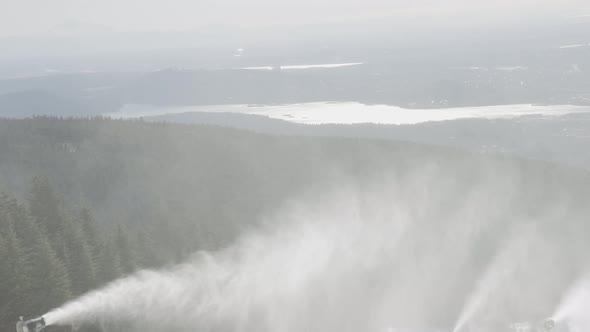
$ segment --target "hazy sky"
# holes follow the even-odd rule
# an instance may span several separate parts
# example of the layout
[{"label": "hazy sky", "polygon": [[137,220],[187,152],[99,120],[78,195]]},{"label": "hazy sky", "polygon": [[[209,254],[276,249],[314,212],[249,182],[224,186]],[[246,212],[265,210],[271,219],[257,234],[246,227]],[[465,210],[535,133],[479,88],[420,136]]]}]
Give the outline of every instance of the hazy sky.
[{"label": "hazy sky", "polygon": [[444,18],[459,15],[466,18],[486,18],[497,20],[507,16],[526,18],[539,13],[570,14],[588,14],[588,0],[499,0],[491,1],[469,0],[259,0],[0,0],[0,37],[62,32],[74,29],[84,32],[106,28],[118,31],[141,30],[169,30],[197,28],[211,24],[238,26],[252,26],[282,23],[310,23],[367,18],[379,16],[389,16],[396,17],[437,15]]}]

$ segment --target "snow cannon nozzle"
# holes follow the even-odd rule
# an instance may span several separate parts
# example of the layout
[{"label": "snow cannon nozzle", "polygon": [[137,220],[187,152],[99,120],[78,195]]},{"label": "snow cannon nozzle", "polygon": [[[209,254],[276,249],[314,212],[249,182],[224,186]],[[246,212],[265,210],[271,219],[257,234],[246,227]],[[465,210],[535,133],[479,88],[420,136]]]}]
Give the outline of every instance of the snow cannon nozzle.
[{"label": "snow cannon nozzle", "polygon": [[556,324],[554,319],[550,318],[547,318],[543,323],[543,329],[542,327],[543,332],[553,332]]},{"label": "snow cannon nozzle", "polygon": [[21,316],[19,321],[17,322],[16,327],[17,332],[40,332],[45,328],[46,324],[45,320],[43,317],[39,317],[24,321],[22,316]]}]

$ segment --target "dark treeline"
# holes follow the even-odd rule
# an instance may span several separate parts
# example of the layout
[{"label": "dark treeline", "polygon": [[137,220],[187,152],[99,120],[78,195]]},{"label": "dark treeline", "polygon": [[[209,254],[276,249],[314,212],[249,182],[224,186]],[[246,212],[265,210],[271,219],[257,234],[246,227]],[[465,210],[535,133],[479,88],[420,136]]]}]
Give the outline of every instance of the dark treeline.
[{"label": "dark treeline", "polygon": [[327,124],[310,126],[252,114],[205,112],[188,112],[145,117],[145,121],[166,121],[176,123],[210,125],[216,125],[253,131],[266,134],[326,137],[351,137],[405,141],[442,146],[449,146],[482,153],[513,155],[530,159],[548,161],[590,169],[590,150],[580,151],[579,147],[590,144],[590,115],[584,113],[564,115],[549,121],[543,116],[532,116],[513,119],[491,119],[475,118],[447,121],[437,121],[408,125],[362,124]]},{"label": "dark treeline", "polygon": [[10,331],[19,316],[44,313],[68,300],[137,269],[149,267],[156,263],[150,252],[149,239],[144,232],[130,231],[128,227],[120,225],[100,228],[90,211],[85,208],[71,210],[54,190],[46,178],[36,177],[32,181],[25,203],[7,194],[0,194],[0,281],[0,323],[0,331]]}]

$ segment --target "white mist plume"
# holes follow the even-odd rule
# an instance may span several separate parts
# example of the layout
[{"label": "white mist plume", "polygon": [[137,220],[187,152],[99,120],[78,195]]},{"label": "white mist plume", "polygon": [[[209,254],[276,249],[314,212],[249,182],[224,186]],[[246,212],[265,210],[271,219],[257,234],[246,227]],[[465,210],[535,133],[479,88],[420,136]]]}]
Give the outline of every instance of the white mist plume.
[{"label": "white mist plume", "polygon": [[483,234],[498,226],[499,220],[512,219],[515,194],[510,178],[479,177],[478,182],[467,187],[443,175],[434,167],[417,176],[405,177],[403,182],[389,179],[374,185],[342,186],[332,191],[313,192],[305,199],[281,209],[265,223],[269,226],[245,236],[234,245],[217,253],[199,253],[185,263],[167,269],[140,272],[112,283],[101,289],[91,292],[44,315],[48,324],[67,324],[104,323],[125,324],[144,331],[189,327],[193,330],[272,331],[387,331],[391,326],[400,327],[449,324],[456,316],[466,294],[465,288],[479,273],[470,260],[483,259],[473,252],[480,247]]},{"label": "white mist plume", "polygon": [[588,311],[590,307],[590,276],[586,276],[576,281],[565,294],[564,298],[554,313],[553,317],[558,323],[569,325],[573,332],[584,331],[588,331],[590,328],[590,315]]},{"label": "white mist plume", "polygon": [[533,234],[525,226],[517,232],[514,232],[504,243],[493,260],[489,263],[481,277],[477,282],[473,292],[469,296],[453,330],[455,332],[465,330],[471,330],[469,324],[474,320],[477,324],[478,315],[491,315],[488,307],[489,301],[498,295],[515,276],[514,274],[517,266],[527,259],[529,252],[530,245],[533,239]]}]

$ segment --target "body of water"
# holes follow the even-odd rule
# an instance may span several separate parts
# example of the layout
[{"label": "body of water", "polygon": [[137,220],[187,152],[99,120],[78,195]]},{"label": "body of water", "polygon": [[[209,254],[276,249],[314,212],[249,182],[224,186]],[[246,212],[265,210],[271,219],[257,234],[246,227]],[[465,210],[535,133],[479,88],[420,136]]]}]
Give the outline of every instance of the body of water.
[{"label": "body of water", "polygon": [[134,118],[170,114],[197,112],[216,112],[248,114],[266,116],[270,118],[305,124],[359,124],[363,123],[386,124],[413,124],[434,121],[440,121],[473,118],[501,119],[506,118],[515,118],[525,116],[543,116],[547,117],[578,113],[590,112],[590,106],[558,105],[533,105],[527,104],[431,109],[409,109],[387,105],[367,105],[354,102],[317,102],[285,105],[221,105],[199,106],[160,106],[129,104],[121,108],[119,112],[103,114],[115,118]]}]

